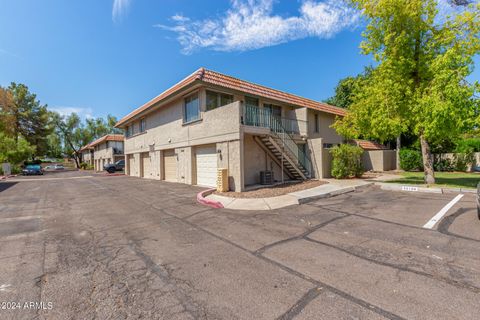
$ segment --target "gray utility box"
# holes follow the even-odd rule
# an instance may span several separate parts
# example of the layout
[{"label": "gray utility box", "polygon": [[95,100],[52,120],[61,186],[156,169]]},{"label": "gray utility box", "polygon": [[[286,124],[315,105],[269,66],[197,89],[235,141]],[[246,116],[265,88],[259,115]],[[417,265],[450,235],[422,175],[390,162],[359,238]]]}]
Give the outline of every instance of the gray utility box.
[{"label": "gray utility box", "polygon": [[274,180],[273,175],[273,171],[260,171],[260,184],[265,185],[269,185],[273,184]]}]

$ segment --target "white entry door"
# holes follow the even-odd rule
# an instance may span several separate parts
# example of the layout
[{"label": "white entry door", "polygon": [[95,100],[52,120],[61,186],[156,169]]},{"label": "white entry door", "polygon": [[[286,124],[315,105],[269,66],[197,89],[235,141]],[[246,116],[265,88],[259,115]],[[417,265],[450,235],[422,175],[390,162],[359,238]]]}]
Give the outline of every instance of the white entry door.
[{"label": "white entry door", "polygon": [[210,146],[206,147],[196,147],[196,161],[197,181],[197,185],[203,186],[207,186],[216,187],[217,183],[217,155],[215,146]]}]

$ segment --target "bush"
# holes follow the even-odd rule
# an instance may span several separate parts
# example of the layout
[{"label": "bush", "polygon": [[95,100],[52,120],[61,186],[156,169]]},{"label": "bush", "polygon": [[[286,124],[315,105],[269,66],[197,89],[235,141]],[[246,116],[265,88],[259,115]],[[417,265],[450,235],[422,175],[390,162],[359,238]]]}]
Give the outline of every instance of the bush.
[{"label": "bush", "polygon": [[473,152],[468,152],[470,153],[458,153],[454,154],[454,167],[455,171],[459,171],[466,172],[468,168],[469,165],[474,165],[475,161],[475,157]]},{"label": "bush", "polygon": [[463,153],[480,152],[480,138],[469,138],[458,141],[455,150],[456,153]]},{"label": "bush", "polygon": [[360,147],[347,144],[343,144],[338,146],[333,147],[330,151],[333,157],[331,174],[335,178],[339,179],[343,178],[356,177],[360,177],[364,171],[361,160],[361,155],[363,154],[363,150]]},{"label": "bush", "polygon": [[435,159],[434,164],[434,169],[435,171],[444,172],[450,172],[454,171],[455,167],[455,162],[448,158],[440,159],[442,158],[438,159]]},{"label": "bush", "polygon": [[87,170],[88,166],[88,164],[84,162],[83,162],[79,164],[80,168],[80,169]]},{"label": "bush", "polygon": [[421,152],[416,150],[406,149],[401,149],[400,152],[400,168],[406,171],[423,170],[423,162]]}]

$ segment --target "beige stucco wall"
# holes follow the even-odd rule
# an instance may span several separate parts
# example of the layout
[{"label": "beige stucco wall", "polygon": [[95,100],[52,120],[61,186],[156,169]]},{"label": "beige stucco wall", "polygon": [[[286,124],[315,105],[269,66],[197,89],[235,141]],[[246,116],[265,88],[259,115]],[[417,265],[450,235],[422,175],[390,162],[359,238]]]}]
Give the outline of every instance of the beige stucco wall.
[{"label": "beige stucco wall", "polygon": [[[322,138],[324,143],[339,144],[343,142],[343,138],[336,133],[335,129],[331,128],[331,125],[334,124],[336,117],[335,115],[308,109],[308,128],[309,126],[308,134],[308,138],[314,139],[317,138]],[[319,124],[319,133],[315,132],[315,114],[318,114]]]},{"label": "beige stucco wall", "polygon": [[329,151],[331,149],[325,148],[323,148],[322,151],[322,178],[331,178],[331,170],[332,162],[333,158]]},{"label": "beige stucco wall", "polygon": [[323,168],[322,164],[323,156],[322,158],[323,146],[323,139],[321,138],[316,138],[314,139],[308,139],[307,143],[308,149],[308,151],[310,158],[312,166],[312,178],[320,179],[323,178]]},{"label": "beige stucco wall", "polygon": [[[146,117],[146,132],[125,139],[125,153],[127,154],[148,151],[151,145],[156,150],[161,150],[214,143],[231,140],[238,140],[240,136],[240,103],[236,102],[213,110],[201,112],[201,120],[190,124],[183,124],[183,98],[177,100]],[[201,109],[204,110],[205,99],[203,97],[205,91],[200,91],[200,101]]]},{"label": "beige stucco wall", "polygon": [[86,151],[82,151],[82,161],[89,164],[93,164],[93,159],[92,154],[90,150],[84,150]]},{"label": "beige stucco wall", "polygon": [[[260,183],[260,171],[269,170],[273,171],[275,181],[281,181],[281,167],[270,157],[268,152],[261,148],[254,139],[252,135],[244,134],[244,180],[246,186]],[[285,172],[284,177],[285,180],[289,180],[288,176]]]},{"label": "beige stucco wall", "polygon": [[371,150],[369,151],[365,151],[362,155],[362,162],[365,171],[387,171],[396,169],[396,150]]},{"label": "beige stucco wall", "polygon": [[224,168],[228,169],[229,185],[230,190],[235,191],[241,191],[243,187],[244,183],[243,174],[243,161],[242,157],[243,143],[241,140],[235,140],[233,141],[228,141],[217,143],[216,147],[220,152],[217,159],[217,164],[218,168]]}]

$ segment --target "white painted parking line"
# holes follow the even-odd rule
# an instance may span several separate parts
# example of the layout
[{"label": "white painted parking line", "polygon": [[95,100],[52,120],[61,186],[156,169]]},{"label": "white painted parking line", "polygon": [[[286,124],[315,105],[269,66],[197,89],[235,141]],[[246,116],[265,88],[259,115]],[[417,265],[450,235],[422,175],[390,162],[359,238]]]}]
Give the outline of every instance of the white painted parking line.
[{"label": "white painted parking line", "polygon": [[450,209],[463,197],[463,194],[459,194],[439,211],[436,215],[431,218],[423,227],[423,228],[432,229],[438,221],[440,221],[443,217],[448,211]]}]

